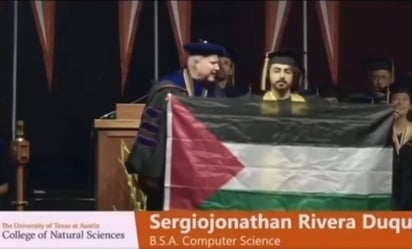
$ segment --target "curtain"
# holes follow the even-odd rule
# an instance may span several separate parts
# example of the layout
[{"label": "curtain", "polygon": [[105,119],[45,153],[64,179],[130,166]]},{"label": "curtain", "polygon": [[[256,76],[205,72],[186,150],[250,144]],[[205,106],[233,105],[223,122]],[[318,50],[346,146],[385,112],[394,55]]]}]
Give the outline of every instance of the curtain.
[{"label": "curtain", "polygon": [[177,47],[180,65],[184,66],[186,63],[187,56],[183,48],[183,45],[190,42],[191,38],[192,1],[167,1],[169,14],[171,21],[173,31]]},{"label": "curtain", "polygon": [[284,31],[292,2],[293,1],[288,1],[266,1],[265,4],[265,23],[266,27],[265,34],[265,46],[266,52],[273,51],[279,49],[280,43],[283,37]]},{"label": "curtain", "polygon": [[119,24],[120,46],[120,52],[121,74],[121,91],[123,95],[125,89],[129,74],[131,58],[132,58],[139,20],[143,5],[143,1],[134,0],[136,1],[119,1]]},{"label": "curtain", "polygon": [[52,0],[46,1],[35,0],[37,1],[32,1],[32,8],[37,30],[42,48],[48,83],[49,91],[52,91],[53,87],[53,81],[55,46],[55,35],[56,1]]},{"label": "curtain", "polygon": [[341,3],[338,1],[328,1],[323,0],[319,1],[315,1],[317,13],[318,13],[319,21],[321,26],[322,34],[323,39],[328,58],[328,61],[334,85],[337,84],[339,74],[339,40],[340,24],[339,20],[340,16],[340,9]]}]

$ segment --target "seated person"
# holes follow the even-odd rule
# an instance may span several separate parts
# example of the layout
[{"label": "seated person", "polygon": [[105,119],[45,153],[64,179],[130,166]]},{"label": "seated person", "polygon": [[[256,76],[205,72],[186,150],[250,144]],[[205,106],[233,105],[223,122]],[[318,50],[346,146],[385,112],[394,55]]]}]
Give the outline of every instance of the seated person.
[{"label": "seated person", "polygon": [[262,72],[261,85],[261,90],[265,92],[263,96],[259,98],[264,100],[261,107],[262,114],[267,115],[293,114],[302,115],[306,115],[308,110],[307,102],[323,102],[318,96],[304,96],[298,93],[302,84],[303,74],[303,70],[299,63],[300,61],[297,53],[289,51],[279,51],[277,52],[269,53],[265,60]]},{"label": "seated person", "polygon": [[219,56],[222,56],[224,49],[221,45],[209,43],[205,41],[191,43],[187,44],[183,47],[188,53],[187,66],[163,77],[157,82],[153,86],[149,94],[144,112],[142,116],[142,121],[136,141],[127,160],[126,164],[129,174],[137,174],[139,178],[139,184],[141,189],[147,196],[147,210],[155,211],[163,210],[164,188],[165,150],[164,146],[166,138],[163,130],[159,128],[166,122],[166,116],[163,114],[166,112],[167,104],[166,98],[169,93],[180,96],[199,97],[212,98],[216,97],[216,73],[220,70],[219,60]]},{"label": "seated person", "polygon": [[368,90],[366,93],[359,93],[351,94],[345,97],[345,101],[355,103],[389,103],[390,93],[390,88],[394,82],[395,78],[394,71],[395,73],[395,66],[393,60],[386,58],[373,58],[366,60],[363,62],[365,70],[367,74],[367,78],[366,82]]},{"label": "seated person", "polygon": [[300,87],[302,83],[302,75],[303,71],[299,66],[297,56],[295,53],[287,51],[280,51],[278,52],[269,53],[266,58],[262,72],[261,85],[261,90],[265,92],[263,96],[263,101],[301,102],[305,102],[305,98],[298,93]]},{"label": "seated person", "polygon": [[395,119],[393,127],[393,132],[392,136],[394,147],[393,184],[393,194],[394,208],[398,210],[412,210],[412,123],[408,119],[408,115],[412,106],[411,103],[411,82],[404,80],[394,85],[391,90],[391,102],[395,107]]},{"label": "seated person", "polygon": [[236,75],[235,67],[238,60],[237,53],[232,49],[226,47],[222,56],[220,56],[220,69],[217,75],[218,79],[217,87],[216,92],[217,97],[235,97],[244,96],[249,94],[249,89],[246,87],[242,87],[235,83],[235,73]]}]

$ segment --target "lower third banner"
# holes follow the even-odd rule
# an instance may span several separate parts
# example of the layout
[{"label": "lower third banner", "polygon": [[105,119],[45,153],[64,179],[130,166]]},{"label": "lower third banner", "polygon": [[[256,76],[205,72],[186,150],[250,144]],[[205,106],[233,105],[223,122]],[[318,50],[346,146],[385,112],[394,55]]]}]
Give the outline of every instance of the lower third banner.
[{"label": "lower third banner", "polygon": [[228,99],[213,100],[172,96],[169,101],[167,129],[165,199],[165,210],[178,209],[273,210],[386,210],[391,208],[391,196],[393,151],[389,141],[393,123],[392,107],[376,105],[314,104],[309,103],[285,107],[275,103],[264,103],[252,100]]}]

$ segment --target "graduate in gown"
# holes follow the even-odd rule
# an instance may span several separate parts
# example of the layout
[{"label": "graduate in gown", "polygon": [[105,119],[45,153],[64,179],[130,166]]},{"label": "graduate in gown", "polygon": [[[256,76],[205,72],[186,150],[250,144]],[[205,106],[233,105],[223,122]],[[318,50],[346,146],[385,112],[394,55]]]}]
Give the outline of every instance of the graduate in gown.
[{"label": "graduate in gown", "polygon": [[225,46],[224,54],[220,58],[220,70],[218,75],[219,80],[216,86],[217,97],[236,97],[245,96],[250,93],[250,89],[246,87],[241,87],[238,82],[235,81],[236,70],[235,70],[238,59],[238,54],[235,50]]},{"label": "graduate in gown", "polygon": [[216,74],[220,68],[219,56],[223,55],[224,49],[221,45],[209,43],[205,41],[188,44],[184,46],[189,55],[186,67],[162,78],[151,88],[143,115],[137,139],[132,149],[126,164],[129,173],[138,174],[139,183],[142,190],[147,196],[147,210],[163,210],[163,205],[165,154],[165,144],[166,136],[164,129],[160,129],[161,124],[166,122],[166,115],[165,115],[167,103],[166,99],[168,94],[193,96],[200,97],[215,97],[216,83]]},{"label": "graduate in gown", "polygon": [[[399,202],[397,206],[397,210],[405,210],[412,211],[412,138],[409,136],[408,142],[403,145],[400,149],[399,153],[400,183]],[[411,126],[409,129],[412,130]]]},{"label": "graduate in gown", "polygon": [[305,98],[297,92],[301,86],[303,77],[303,72],[299,64],[298,54],[290,51],[279,51],[277,52],[269,53],[265,59],[264,66],[262,71],[261,90],[265,92],[263,99],[265,101],[299,102],[305,102]]},{"label": "graduate in gown", "polygon": [[300,64],[300,57],[298,53],[290,51],[278,51],[276,52],[268,53],[265,59],[261,80],[261,90],[264,91],[262,109],[263,114],[272,114],[274,115],[282,113],[304,114],[307,102],[317,102],[322,100],[316,96],[304,96],[299,93],[303,80],[303,70]]},{"label": "graduate in gown", "polygon": [[370,103],[374,104],[379,103],[384,103],[388,104],[390,100],[390,89],[393,84],[395,80],[395,64],[391,58],[374,58],[368,59],[363,61],[364,68],[367,74],[367,81],[368,91],[365,93],[359,93],[351,94],[345,97],[345,102],[358,103]]},{"label": "graduate in gown", "polygon": [[393,86],[391,90],[391,102],[395,107],[395,121],[394,121],[392,138],[394,146],[393,182],[393,192],[394,210],[412,210],[412,123],[408,118],[411,107],[411,83],[408,79],[404,79]]}]

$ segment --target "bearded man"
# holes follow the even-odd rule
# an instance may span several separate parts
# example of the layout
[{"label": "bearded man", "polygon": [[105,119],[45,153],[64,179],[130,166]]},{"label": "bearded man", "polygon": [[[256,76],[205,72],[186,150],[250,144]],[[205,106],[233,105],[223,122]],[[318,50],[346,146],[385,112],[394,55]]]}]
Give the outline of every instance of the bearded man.
[{"label": "bearded man", "polygon": [[305,102],[304,97],[297,93],[302,82],[302,71],[299,66],[297,56],[295,53],[287,51],[285,52],[279,52],[269,53],[266,58],[262,74],[261,87],[263,91],[266,91],[263,97],[264,102],[265,101],[299,102]]}]

